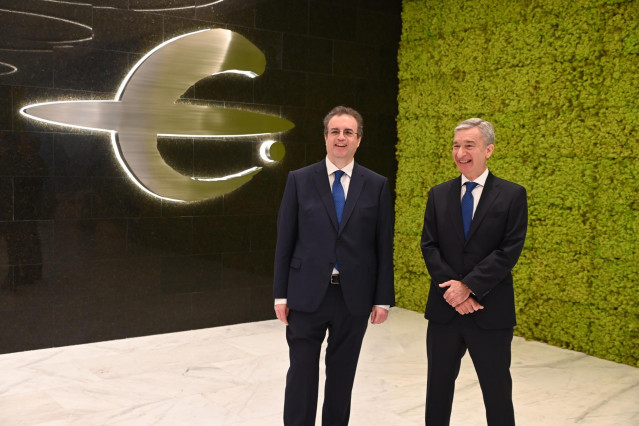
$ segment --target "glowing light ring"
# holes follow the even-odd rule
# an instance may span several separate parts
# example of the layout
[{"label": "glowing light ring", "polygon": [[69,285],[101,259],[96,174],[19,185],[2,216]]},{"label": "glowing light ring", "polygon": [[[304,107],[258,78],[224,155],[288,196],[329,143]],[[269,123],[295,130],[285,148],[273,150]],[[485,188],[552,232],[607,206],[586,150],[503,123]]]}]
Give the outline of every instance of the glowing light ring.
[{"label": "glowing light ring", "polygon": [[0,62],[0,65],[2,65],[6,66],[10,68],[10,71],[0,73],[0,75],[9,75],[14,73],[18,71],[18,68],[11,64]]}]

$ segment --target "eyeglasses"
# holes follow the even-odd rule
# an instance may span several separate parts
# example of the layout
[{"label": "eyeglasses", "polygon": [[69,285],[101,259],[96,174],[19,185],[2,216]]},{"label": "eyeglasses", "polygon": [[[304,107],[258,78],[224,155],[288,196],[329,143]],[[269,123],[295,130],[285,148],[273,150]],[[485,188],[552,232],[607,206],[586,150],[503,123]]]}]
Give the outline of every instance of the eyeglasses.
[{"label": "eyeglasses", "polygon": [[353,130],[351,129],[344,129],[343,131],[335,128],[329,130],[328,134],[333,137],[339,137],[340,134],[342,134],[347,138],[352,138],[359,134]]}]

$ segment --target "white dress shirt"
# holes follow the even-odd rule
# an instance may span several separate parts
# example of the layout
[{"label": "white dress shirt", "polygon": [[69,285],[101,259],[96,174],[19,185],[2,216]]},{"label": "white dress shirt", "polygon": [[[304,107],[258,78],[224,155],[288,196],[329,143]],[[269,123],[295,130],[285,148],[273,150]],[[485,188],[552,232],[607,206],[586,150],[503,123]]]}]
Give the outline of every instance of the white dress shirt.
[{"label": "white dress shirt", "polygon": [[[487,168],[478,178],[473,181],[478,184],[472,192],[473,198],[473,218],[485,185],[485,183],[489,172]],[[460,201],[464,195],[466,191],[465,183],[469,181],[462,173],[461,180],[461,188]]]},{"label": "white dress shirt", "polygon": [[[354,163],[354,159],[347,165],[341,169],[344,173],[340,181],[343,187],[345,200],[347,199],[348,190],[353,169]],[[326,157],[326,164],[329,182],[330,187],[332,192],[333,185],[335,180],[335,172],[340,169],[336,166]],[[333,274],[339,274],[337,269],[333,268]]]}]

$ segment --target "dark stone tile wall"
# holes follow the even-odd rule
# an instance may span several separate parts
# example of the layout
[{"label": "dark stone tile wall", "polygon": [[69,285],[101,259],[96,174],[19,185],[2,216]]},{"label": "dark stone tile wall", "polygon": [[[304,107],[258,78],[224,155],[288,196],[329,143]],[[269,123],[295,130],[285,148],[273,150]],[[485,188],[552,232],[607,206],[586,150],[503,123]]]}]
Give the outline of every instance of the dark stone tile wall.
[{"label": "dark stone tile wall", "polygon": [[[214,4],[209,0],[81,0],[71,3],[5,0],[0,17],[0,353],[139,336],[274,318],[271,287],[277,211],[288,171],[322,160],[325,154],[321,119],[332,106],[342,104],[357,108],[365,118],[365,134],[356,160],[394,181],[397,101],[397,51],[401,28],[401,0],[225,0]],[[265,54],[267,65],[263,75],[253,80],[227,74],[203,79],[186,90],[182,98],[204,105],[243,109],[282,116],[295,123],[295,129],[273,136],[287,147],[282,162],[263,164],[257,150],[264,137],[194,139],[158,138],[158,150],[167,164],[184,175],[222,175],[260,164],[264,168],[251,182],[224,196],[195,203],[177,204],[149,196],[133,184],[116,159],[108,133],[79,130],[29,120],[19,113],[21,107],[38,102],[62,100],[111,100],[129,70],[148,50],[173,37],[204,28],[226,28],[245,36]]]}]

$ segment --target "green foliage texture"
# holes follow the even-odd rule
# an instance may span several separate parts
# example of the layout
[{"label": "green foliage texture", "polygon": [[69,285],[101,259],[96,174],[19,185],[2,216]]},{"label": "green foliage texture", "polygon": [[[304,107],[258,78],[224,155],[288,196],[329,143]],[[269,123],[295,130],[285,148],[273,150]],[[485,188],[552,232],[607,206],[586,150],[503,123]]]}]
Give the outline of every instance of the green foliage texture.
[{"label": "green foliage texture", "polygon": [[424,211],[429,188],[458,175],[451,153],[454,126],[466,118],[481,117],[494,123],[496,133],[495,151],[488,164],[495,175],[522,184],[528,190],[529,226],[525,249],[514,271],[518,322],[516,335],[635,366],[639,366],[639,252],[637,238],[639,220],[639,1],[603,0],[403,0],[403,29],[399,53],[398,175],[397,180],[395,259],[398,305],[419,312],[425,308],[430,278],[421,255],[420,240]]}]

